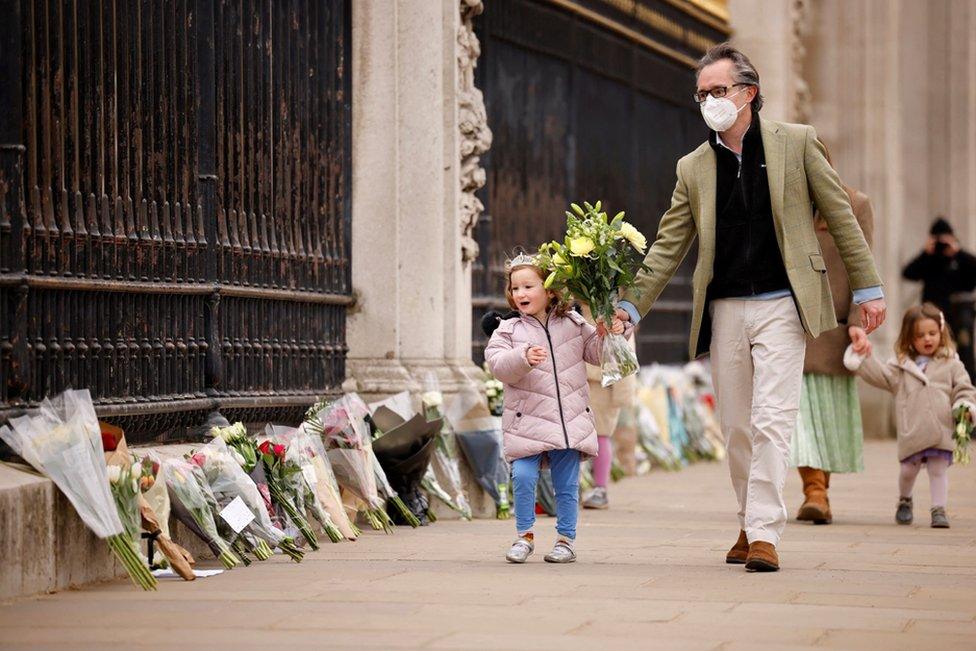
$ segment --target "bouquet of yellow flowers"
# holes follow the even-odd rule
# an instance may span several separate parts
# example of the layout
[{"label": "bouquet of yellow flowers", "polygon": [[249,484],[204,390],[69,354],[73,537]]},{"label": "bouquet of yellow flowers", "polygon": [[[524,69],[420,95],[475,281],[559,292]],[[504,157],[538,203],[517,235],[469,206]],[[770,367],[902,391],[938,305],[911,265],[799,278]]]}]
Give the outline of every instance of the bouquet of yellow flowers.
[{"label": "bouquet of yellow flowers", "polygon": [[[624,212],[620,212],[611,220],[602,209],[602,202],[598,201],[593,205],[585,201],[583,207],[571,203],[572,212],[567,211],[567,231],[563,241],[553,241],[542,245],[536,259],[541,268],[549,272],[545,284],[545,288],[566,293],[588,304],[595,318],[609,325],[613,321],[617,297],[621,289],[632,286],[639,271],[649,269],[644,263],[644,254],[647,245],[646,238],[635,227],[624,220]],[[638,370],[637,357],[622,335],[608,334],[604,342],[601,367],[602,373],[601,383],[605,388]]]}]

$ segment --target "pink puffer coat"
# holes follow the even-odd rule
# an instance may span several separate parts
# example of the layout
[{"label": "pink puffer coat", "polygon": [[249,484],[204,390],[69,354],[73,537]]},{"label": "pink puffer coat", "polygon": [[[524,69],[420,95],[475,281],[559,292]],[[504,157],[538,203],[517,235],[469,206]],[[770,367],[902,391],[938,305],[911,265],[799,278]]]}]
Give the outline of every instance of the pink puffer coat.
[{"label": "pink puffer coat", "polygon": [[[504,385],[504,411],[502,419],[505,457],[509,461],[556,449],[575,449],[588,456],[597,456],[598,446],[594,417],[590,408],[586,363],[599,365],[603,340],[580,314],[570,311],[563,317],[551,315],[545,324],[534,317],[523,316],[503,320],[492,335],[485,351],[485,357],[492,372]],[[549,352],[547,359],[534,368],[526,361],[526,352],[530,346],[540,346]]]}]

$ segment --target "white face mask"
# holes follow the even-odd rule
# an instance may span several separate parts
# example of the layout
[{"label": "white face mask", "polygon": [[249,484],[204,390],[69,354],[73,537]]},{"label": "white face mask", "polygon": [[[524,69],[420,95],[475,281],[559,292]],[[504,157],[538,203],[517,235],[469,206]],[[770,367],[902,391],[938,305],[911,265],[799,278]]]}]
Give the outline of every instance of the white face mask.
[{"label": "white face mask", "polygon": [[720,98],[715,98],[710,95],[707,96],[705,102],[700,104],[700,109],[704,120],[709,128],[720,133],[729,129],[735,122],[739,113],[746,105],[737,108],[735,104],[730,98],[742,92],[741,90],[731,96]]}]

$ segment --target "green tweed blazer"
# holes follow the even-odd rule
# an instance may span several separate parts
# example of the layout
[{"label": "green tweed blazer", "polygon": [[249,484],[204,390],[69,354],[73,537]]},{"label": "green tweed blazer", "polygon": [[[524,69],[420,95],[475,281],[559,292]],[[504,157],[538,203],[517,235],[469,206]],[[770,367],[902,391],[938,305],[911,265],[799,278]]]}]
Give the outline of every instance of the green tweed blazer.
[{"label": "green tweed blazer", "polygon": [[[882,285],[872,256],[837,173],[827,161],[824,148],[811,126],[777,122],[763,119],[760,125],[766,163],[771,204],[777,239],[804,330],[814,337],[837,326],[826,268],[814,226],[814,213],[817,209],[825,220],[845,266],[852,290]],[[642,316],[650,310],[697,238],[698,258],[693,278],[693,316],[689,344],[689,356],[694,359],[708,352],[711,340],[711,323],[706,303],[706,293],[713,274],[716,239],[716,192],[717,176],[715,152],[707,141],[679,160],[676,169],[677,181],[669,208],[661,220],[656,238],[644,259],[651,271],[639,274],[634,287],[625,292],[622,298],[634,304]]]}]

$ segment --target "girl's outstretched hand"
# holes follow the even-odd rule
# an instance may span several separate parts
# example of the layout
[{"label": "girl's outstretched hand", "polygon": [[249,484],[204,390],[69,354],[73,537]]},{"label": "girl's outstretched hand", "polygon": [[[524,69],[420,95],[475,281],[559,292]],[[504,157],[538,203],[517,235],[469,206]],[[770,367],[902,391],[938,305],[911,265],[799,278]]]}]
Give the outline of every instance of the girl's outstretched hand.
[{"label": "girl's outstretched hand", "polygon": [[872,353],[872,345],[869,340],[866,332],[863,328],[856,326],[851,326],[847,329],[852,342],[852,350],[859,355],[868,356]]}]

